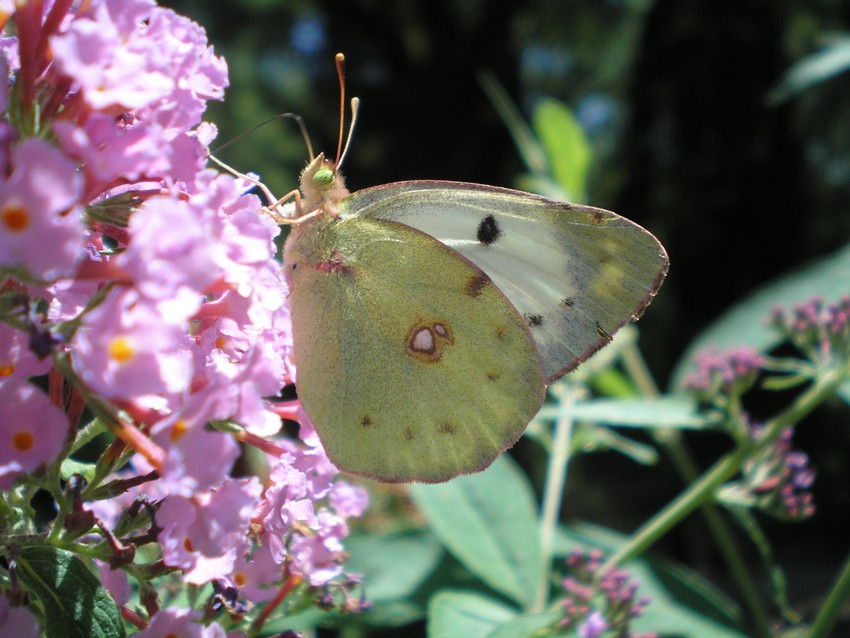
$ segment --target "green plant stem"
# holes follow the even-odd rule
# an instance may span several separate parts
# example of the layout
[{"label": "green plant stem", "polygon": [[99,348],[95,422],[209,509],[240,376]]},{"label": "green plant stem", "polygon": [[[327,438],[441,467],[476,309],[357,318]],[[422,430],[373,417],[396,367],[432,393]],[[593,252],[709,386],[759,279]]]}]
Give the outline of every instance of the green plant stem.
[{"label": "green plant stem", "polygon": [[542,504],[540,525],[541,547],[543,569],[531,612],[536,613],[544,611],[548,602],[549,576],[552,568],[553,550],[555,530],[559,517],[569,460],[569,451],[573,428],[573,406],[575,399],[574,387],[566,383],[559,386],[563,391],[559,398],[559,408],[562,416],[555,420],[553,445],[548,464]]},{"label": "green plant stem", "polygon": [[[739,547],[726,520],[722,517],[716,506],[706,502],[701,505],[701,513],[729,572],[737,586],[752,621],[752,625],[758,638],[769,638],[769,617],[751,573],[747,568]],[[664,430],[653,430],[654,437],[664,448],[678,473],[686,485],[692,484],[698,477],[697,467],[684,444],[680,432],[672,427]],[[633,344],[623,350],[622,359],[625,370],[636,385],[641,395],[650,398],[658,398],[660,394],[637,345]]]},{"label": "green plant stem", "polygon": [[842,380],[846,379],[846,370],[836,368],[828,371],[794,401],[790,407],[766,423],[761,437],[756,441],[744,444],[721,459],[699,479],[635,533],[630,541],[608,559],[602,570],[622,564],[644,552],[696,508],[712,499],[717,488],[737,473],[743,461],[755,452],[773,443],[788,426],[800,420],[834,392]]},{"label": "green plant stem", "polygon": [[834,625],[843,605],[850,596],[850,556],[848,556],[840,573],[812,626],[808,634],[808,638],[826,638],[829,634]]}]

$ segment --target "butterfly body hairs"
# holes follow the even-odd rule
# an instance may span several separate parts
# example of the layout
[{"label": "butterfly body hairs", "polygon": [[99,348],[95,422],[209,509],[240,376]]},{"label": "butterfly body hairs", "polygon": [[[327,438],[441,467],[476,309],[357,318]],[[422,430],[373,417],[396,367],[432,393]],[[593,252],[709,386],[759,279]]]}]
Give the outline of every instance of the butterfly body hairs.
[{"label": "butterfly body hairs", "polygon": [[302,171],[295,218],[284,248],[284,268],[290,291],[298,397],[314,425],[330,459],[342,470],[388,482],[437,482],[486,468],[500,453],[514,444],[542,405],[547,386],[605,345],[620,327],[641,315],[663,281],[668,263],[665,249],[649,232],[615,213],[498,187],[447,181],[410,181],[387,184],[349,193],[339,172],[341,160],[331,161],[320,154]]}]

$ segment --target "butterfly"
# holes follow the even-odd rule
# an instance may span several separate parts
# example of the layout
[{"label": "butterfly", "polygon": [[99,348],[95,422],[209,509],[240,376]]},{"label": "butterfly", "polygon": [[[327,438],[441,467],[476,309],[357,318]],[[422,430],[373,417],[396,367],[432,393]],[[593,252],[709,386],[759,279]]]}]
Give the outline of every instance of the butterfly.
[{"label": "butterfly", "polygon": [[483,469],[517,441],[544,401],[547,386],[605,345],[620,327],[641,315],[666,276],[668,261],[663,245],[644,228],[612,212],[493,186],[445,181],[409,181],[387,184],[349,193],[336,162],[319,153],[300,174],[299,212],[284,246],[283,268],[288,283],[297,372],[296,391],[330,458],[341,470],[387,482],[438,482]]}]

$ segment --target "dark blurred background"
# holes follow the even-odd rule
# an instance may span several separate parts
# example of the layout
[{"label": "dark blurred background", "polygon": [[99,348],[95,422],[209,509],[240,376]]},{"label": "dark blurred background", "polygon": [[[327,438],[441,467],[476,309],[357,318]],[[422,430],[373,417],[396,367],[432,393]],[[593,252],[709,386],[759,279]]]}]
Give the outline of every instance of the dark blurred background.
[{"label": "dark blurred background", "polygon": [[[219,125],[223,142],[275,114],[293,110],[304,117],[315,146],[332,153],[337,141],[339,97],[332,55],[341,50],[347,57],[347,90],[362,99],[360,118],[345,169],[351,190],[402,179],[447,179],[511,186],[523,167],[510,136],[477,79],[484,70],[496,76],[525,115],[542,95],[556,98],[571,106],[586,129],[594,150],[588,203],[615,210],[647,227],[668,247],[672,267],[666,284],[640,324],[642,349],[662,388],[687,344],[736,300],[783,273],[844,246],[850,236],[850,75],[839,75],[778,104],[767,98],[792,63],[822,46],[831,33],[850,31],[850,3],[839,0],[656,0],[524,0],[339,1],[225,0],[211,2],[169,0],[162,2],[199,21],[230,68],[231,85],[224,103],[211,105],[207,118]],[[836,406],[817,412],[797,438],[819,467],[818,516],[803,525],[766,526],[789,573],[792,596],[804,612],[816,607],[847,547],[844,521],[848,510],[846,409]],[[608,456],[576,463],[566,517],[586,517],[628,532],[682,488],[672,474]],[[220,156],[232,166],[257,172],[280,195],[295,187],[307,153],[294,124],[281,120],[228,147]],[[717,557],[702,544],[698,519],[671,536],[668,552],[710,574]],[[694,444],[708,463],[729,444],[723,438],[696,438]]]}]

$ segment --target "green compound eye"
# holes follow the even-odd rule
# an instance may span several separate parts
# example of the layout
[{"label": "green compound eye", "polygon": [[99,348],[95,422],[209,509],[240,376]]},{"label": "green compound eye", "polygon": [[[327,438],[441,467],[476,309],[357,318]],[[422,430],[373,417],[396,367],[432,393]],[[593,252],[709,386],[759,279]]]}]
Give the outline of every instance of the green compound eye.
[{"label": "green compound eye", "polygon": [[323,186],[332,184],[334,180],[334,172],[330,169],[319,169],[314,175],[312,179],[314,186]]}]

